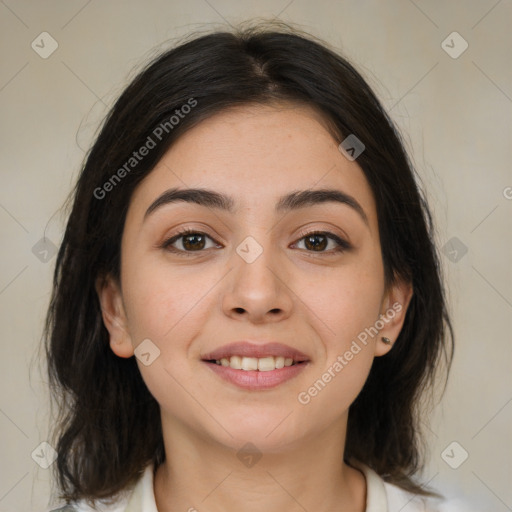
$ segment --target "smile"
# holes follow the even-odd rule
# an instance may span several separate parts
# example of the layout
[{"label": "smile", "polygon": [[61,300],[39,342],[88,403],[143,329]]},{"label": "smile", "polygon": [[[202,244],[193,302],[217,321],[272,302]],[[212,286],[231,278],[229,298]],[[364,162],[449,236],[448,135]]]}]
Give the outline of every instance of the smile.
[{"label": "smile", "polygon": [[[295,377],[303,371],[309,365],[309,361],[297,362],[288,359],[283,361],[281,357],[249,358],[236,356],[232,356],[230,359],[224,358],[224,364],[220,361],[213,360],[204,362],[213,372],[223,380],[239,388],[252,391],[257,391],[271,389]],[[240,366],[240,368],[235,368],[231,365]],[[260,364],[265,369],[259,369]],[[283,363],[282,367],[277,366]]]},{"label": "smile", "polygon": [[224,367],[229,367],[233,369],[249,371],[256,370],[264,372],[291,366],[298,363],[298,361],[294,361],[293,358],[286,358],[282,356],[274,357],[273,356],[258,358],[233,355],[229,358],[222,358],[219,360],[215,360],[215,363]]}]

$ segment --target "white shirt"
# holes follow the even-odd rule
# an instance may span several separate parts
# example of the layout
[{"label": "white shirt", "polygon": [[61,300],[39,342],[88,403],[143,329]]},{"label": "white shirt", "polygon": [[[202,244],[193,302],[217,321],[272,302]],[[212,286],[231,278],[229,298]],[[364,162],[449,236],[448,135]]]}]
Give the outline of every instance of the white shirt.
[{"label": "white shirt", "polygon": [[[385,481],[375,472],[364,464],[356,464],[365,476],[367,488],[365,512],[473,512],[467,505],[458,500],[442,500],[434,498],[419,497]],[[143,474],[131,491],[123,491],[117,504],[108,506],[101,501],[97,501],[94,509],[88,506],[82,500],[75,504],[73,508],[65,507],[50,512],[140,512],[158,512],[154,495],[153,478],[153,464],[149,464]]]}]

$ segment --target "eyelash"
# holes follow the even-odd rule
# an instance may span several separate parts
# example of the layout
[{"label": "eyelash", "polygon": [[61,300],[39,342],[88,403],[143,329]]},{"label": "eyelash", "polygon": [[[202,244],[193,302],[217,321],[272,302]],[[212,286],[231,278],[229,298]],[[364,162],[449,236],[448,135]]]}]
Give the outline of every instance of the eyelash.
[{"label": "eyelash", "polygon": [[[296,243],[309,236],[319,235],[324,236],[331,240],[335,241],[339,246],[329,251],[321,251],[317,252],[313,251],[305,251],[315,256],[322,255],[331,255],[344,252],[352,248],[351,244],[345,240],[330,232],[322,231],[308,231],[299,233],[299,238]],[[217,243],[213,238],[203,232],[187,228],[180,231],[162,243],[161,248],[182,256],[193,256],[198,253],[205,252],[206,249],[195,251],[186,251],[172,247],[171,246],[174,242],[187,235],[192,234],[203,235],[216,243]]]}]

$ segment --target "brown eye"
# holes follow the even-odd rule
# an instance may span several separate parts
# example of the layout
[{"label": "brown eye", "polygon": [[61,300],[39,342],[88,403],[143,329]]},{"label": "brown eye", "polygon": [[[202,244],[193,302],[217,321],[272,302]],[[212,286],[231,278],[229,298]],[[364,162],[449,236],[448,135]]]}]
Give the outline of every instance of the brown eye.
[{"label": "brown eye", "polygon": [[323,251],[327,247],[328,243],[328,239],[325,235],[315,234],[311,234],[304,238],[306,248],[311,249],[315,251]]},{"label": "brown eye", "polygon": [[[304,241],[305,250],[309,252],[330,253],[342,252],[351,248],[351,246],[348,242],[333,234],[328,232],[311,232],[302,236],[302,237],[297,243]],[[329,242],[333,242],[333,247],[329,250],[324,250],[329,246]]]},{"label": "brown eye", "polygon": [[183,239],[182,243],[183,247],[187,250],[199,250],[204,248],[205,244],[205,237],[201,234],[196,233],[194,234],[189,234],[182,237]]},{"label": "brown eye", "polygon": [[166,241],[162,244],[162,248],[177,253],[182,253],[201,252],[205,249],[213,247],[217,247],[215,243],[206,248],[207,241],[215,242],[213,239],[204,233],[191,230],[186,230],[179,233]]}]

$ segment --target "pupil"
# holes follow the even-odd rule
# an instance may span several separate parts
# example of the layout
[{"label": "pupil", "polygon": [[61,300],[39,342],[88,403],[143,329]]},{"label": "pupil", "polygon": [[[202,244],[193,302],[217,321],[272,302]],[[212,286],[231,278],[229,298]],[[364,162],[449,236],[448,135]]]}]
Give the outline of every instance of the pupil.
[{"label": "pupil", "polygon": [[[306,238],[305,243],[307,247],[309,243],[313,243],[311,244],[316,252],[319,248],[321,249],[325,249],[326,245],[326,238],[324,235],[320,235],[316,234],[318,235],[312,235]],[[316,243],[311,242],[311,241],[316,238],[323,238],[323,242],[315,244]]]},{"label": "pupil", "polygon": [[[183,245],[187,249],[200,249],[204,248],[204,239],[202,235],[198,234],[189,234],[184,237]],[[307,247],[312,248],[316,251],[325,249],[326,245],[326,237],[323,235],[312,235],[305,238],[305,243]],[[323,238],[322,242],[314,242],[314,240],[319,238]]]},{"label": "pupil", "polygon": [[[186,249],[200,249],[204,247],[204,239],[202,235],[198,234],[189,234],[184,237],[183,244]],[[198,239],[202,239],[202,245],[201,243],[197,244]],[[194,240],[191,245],[190,243],[190,239]]]}]

